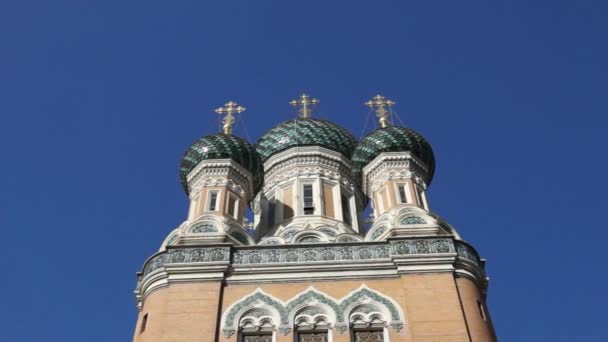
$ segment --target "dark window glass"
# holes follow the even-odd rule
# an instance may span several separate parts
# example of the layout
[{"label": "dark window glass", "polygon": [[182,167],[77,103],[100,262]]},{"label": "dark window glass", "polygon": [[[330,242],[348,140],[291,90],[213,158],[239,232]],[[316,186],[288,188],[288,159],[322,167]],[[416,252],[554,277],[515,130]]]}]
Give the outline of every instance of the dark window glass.
[{"label": "dark window glass", "polygon": [[148,319],[148,315],[147,313],[143,316],[140,329],[140,333],[143,333],[145,331],[147,324]]},{"label": "dark window glass", "polygon": [[303,200],[304,214],[307,215],[312,215],[314,212],[313,191],[312,184],[305,184],[303,187]]},{"label": "dark window glass", "polygon": [[303,333],[298,333],[298,342],[326,342],[328,341],[327,332],[301,332]]},{"label": "dark window glass", "polygon": [[269,226],[273,226],[275,221],[276,203],[274,198],[270,198],[268,202],[268,214],[267,221]]},{"label": "dark window glass", "polygon": [[408,203],[407,197],[406,195],[405,186],[407,185],[399,185],[398,187],[399,191],[400,201],[402,203]]},{"label": "dark window glass", "polygon": [[350,225],[352,224],[352,219],[350,209],[350,204],[349,197],[342,193],[341,198],[341,203],[343,216],[343,220],[345,224]]},{"label": "dark window glass", "polygon": [[383,330],[363,330],[361,331],[354,331],[354,341],[357,342],[384,342]]},{"label": "dark window glass", "polygon": [[272,342],[272,334],[248,334],[242,336],[242,340],[240,341],[247,342]]},{"label": "dark window glass", "polygon": [[216,192],[210,192],[209,195],[209,211],[213,211],[217,210],[216,207],[217,203],[217,199],[218,193]]}]

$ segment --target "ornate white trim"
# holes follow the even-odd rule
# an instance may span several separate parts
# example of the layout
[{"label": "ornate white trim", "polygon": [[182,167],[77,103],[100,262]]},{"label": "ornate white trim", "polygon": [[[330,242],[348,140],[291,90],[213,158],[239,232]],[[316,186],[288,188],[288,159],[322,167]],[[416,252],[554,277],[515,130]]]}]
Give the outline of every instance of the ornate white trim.
[{"label": "ornate white trim", "polygon": [[[335,329],[339,334],[343,334],[348,329],[351,318],[354,314],[361,314],[354,310],[363,305],[372,305],[381,312],[371,312],[381,316],[385,323],[398,332],[403,329],[406,321],[403,310],[397,302],[378,291],[368,288],[366,284],[362,286],[346,295],[342,299],[338,300],[312,286],[301,292],[290,299],[286,303],[258,288],[250,294],[245,296],[231,304],[225,311],[221,319],[222,332],[228,337],[232,336],[238,329],[239,322],[245,317],[247,312],[259,308],[271,313],[275,324],[279,324],[279,331],[286,336],[293,327],[303,324],[307,326],[321,323],[329,329]],[[365,313],[369,319],[370,313]]]},{"label": "ornate white trim", "polygon": [[424,180],[427,177],[428,171],[427,167],[417,158],[409,152],[383,152],[367,165],[363,169],[362,182],[362,190],[366,195],[371,196],[374,191],[378,189],[389,180],[411,179],[424,190],[426,190],[426,184]]},{"label": "ornate white trim", "polygon": [[199,163],[187,176],[187,181],[190,192],[190,199],[196,197],[203,188],[213,186],[224,186],[243,197],[249,202],[253,199],[254,192],[253,185],[253,179],[251,173],[237,163],[230,159],[217,159],[213,160],[206,160]]}]

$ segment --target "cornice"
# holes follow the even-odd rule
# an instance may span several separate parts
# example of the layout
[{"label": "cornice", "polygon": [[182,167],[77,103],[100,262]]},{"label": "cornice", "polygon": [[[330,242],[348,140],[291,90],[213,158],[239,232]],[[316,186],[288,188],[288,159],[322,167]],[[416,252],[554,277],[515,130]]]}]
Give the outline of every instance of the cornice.
[{"label": "cornice", "polygon": [[362,190],[369,195],[380,186],[390,179],[395,180],[407,178],[411,178],[425,190],[426,186],[424,179],[428,173],[428,169],[419,159],[409,152],[383,152],[363,168],[362,182]]},{"label": "cornice", "polygon": [[138,283],[135,292],[139,308],[149,292],[174,282],[221,280],[231,283],[241,283],[254,284],[269,282],[324,280],[397,277],[401,274],[451,272],[458,275],[471,277],[484,291],[487,284],[483,262],[473,248],[464,242],[447,237],[418,237],[416,238],[391,238],[387,241],[374,242],[324,243],[319,244],[251,246],[236,247],[229,244],[190,246],[169,246],[167,250],[156,254],[147,260],[138,276]]},{"label": "cornice", "polygon": [[190,199],[197,194],[201,188],[208,186],[227,186],[232,190],[243,195],[250,201],[254,193],[253,184],[253,178],[250,172],[245,169],[237,163],[230,159],[219,159],[215,160],[206,160],[201,162],[188,174],[187,179],[188,185],[190,189]]}]

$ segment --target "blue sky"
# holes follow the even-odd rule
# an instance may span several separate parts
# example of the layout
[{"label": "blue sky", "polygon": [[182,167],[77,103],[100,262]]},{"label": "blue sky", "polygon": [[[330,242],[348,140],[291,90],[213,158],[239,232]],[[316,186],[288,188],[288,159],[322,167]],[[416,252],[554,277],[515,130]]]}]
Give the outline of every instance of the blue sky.
[{"label": "blue sky", "polygon": [[361,103],[379,91],[397,102],[396,110],[405,123],[425,135],[435,149],[438,169],[428,197],[432,209],[447,219],[488,261],[490,309],[501,341],[600,341],[604,335],[607,300],[606,250],[606,148],[608,69],[606,2],[599,1],[139,1],[56,1],[4,0],[0,5],[0,228],[2,232],[0,341],[130,341],[136,316],[133,294],[135,273],[171,229],[183,221],[188,205],[177,176],[179,158],[191,142],[218,129],[212,110],[232,98],[248,108],[236,133],[256,139],[268,128],[295,115],[287,102],[305,90],[321,100],[316,116],[336,121],[360,137],[368,110]]}]

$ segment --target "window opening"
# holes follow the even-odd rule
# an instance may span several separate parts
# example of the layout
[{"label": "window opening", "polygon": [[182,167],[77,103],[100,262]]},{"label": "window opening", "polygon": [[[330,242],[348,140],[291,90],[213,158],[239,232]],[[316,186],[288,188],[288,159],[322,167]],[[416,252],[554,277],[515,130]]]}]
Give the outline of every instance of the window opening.
[{"label": "window opening", "polygon": [[344,223],[350,226],[352,223],[352,219],[350,209],[350,204],[349,197],[342,193],[341,196],[341,203],[342,207],[343,219]]},{"label": "window opening", "polygon": [[312,184],[304,184],[303,189],[303,200],[304,214],[306,215],[310,215],[314,214],[314,208],[313,191]]},{"label": "window opening", "polygon": [[241,339],[238,340],[241,342],[272,342],[272,333],[262,333],[258,332],[258,333],[245,333],[241,335]]},{"label": "window opening", "polygon": [[237,199],[233,195],[229,195],[228,204],[228,214],[234,218],[237,219],[236,215],[237,211],[237,207],[236,209],[237,203]]},{"label": "window opening", "polygon": [[143,316],[140,329],[140,333],[143,333],[145,330],[147,325],[148,317],[148,313],[147,313]]},{"label": "window opening", "polygon": [[354,342],[384,342],[384,333],[382,329],[368,329],[364,330],[355,330],[353,336],[354,334]]},{"label": "window opening", "polygon": [[406,190],[406,184],[399,184],[398,186],[399,198],[401,203],[408,203],[407,195]]},{"label": "window opening", "polygon": [[328,336],[327,332],[298,332],[297,339],[298,342],[327,342],[328,340]]},{"label": "window opening", "polygon": [[273,226],[275,222],[276,208],[276,203],[275,198],[270,198],[268,201],[268,216],[267,221],[269,226]]},{"label": "window opening", "polygon": [[210,191],[209,194],[208,211],[216,211],[217,209],[217,202],[218,192],[216,191]]}]

